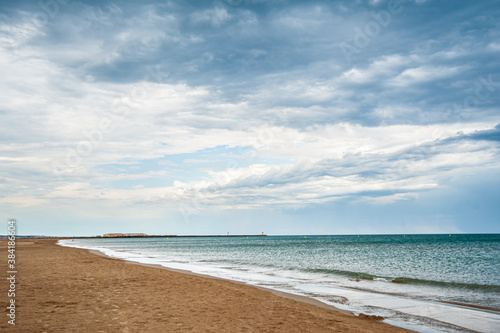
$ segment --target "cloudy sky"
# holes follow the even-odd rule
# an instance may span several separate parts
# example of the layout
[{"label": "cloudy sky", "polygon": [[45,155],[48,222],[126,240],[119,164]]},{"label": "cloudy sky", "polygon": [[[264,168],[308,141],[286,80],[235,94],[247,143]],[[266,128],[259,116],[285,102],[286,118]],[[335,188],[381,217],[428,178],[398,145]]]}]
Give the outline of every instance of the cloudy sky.
[{"label": "cloudy sky", "polygon": [[500,232],[500,1],[379,0],[337,1],[325,0],[176,0],[146,1],[34,0],[0,3],[0,209],[4,219],[17,218],[19,234],[90,235],[112,232],[143,232],[153,234],[222,234],[229,233],[319,234]]}]

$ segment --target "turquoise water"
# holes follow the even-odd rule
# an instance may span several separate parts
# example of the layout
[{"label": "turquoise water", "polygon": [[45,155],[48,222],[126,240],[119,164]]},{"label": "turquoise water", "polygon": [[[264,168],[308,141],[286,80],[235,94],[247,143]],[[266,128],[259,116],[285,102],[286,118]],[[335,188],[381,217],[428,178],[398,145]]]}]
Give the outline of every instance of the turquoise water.
[{"label": "turquoise water", "polygon": [[[482,235],[410,235],[294,236],[191,238],[85,239],[66,243],[73,246],[98,249],[109,255],[124,259],[158,264],[240,281],[313,297],[333,305],[371,314],[382,314],[386,317],[422,331],[455,331],[453,327],[441,322],[486,332],[500,332],[500,234]],[[463,320],[468,316],[483,319],[476,324]],[[436,308],[428,314],[431,305]]]}]

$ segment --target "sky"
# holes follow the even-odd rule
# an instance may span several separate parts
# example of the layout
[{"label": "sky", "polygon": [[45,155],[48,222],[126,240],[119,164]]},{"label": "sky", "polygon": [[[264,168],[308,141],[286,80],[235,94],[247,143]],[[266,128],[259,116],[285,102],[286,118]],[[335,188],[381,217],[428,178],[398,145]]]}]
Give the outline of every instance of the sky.
[{"label": "sky", "polygon": [[0,210],[4,220],[16,218],[18,234],[38,234],[64,236],[95,235],[111,232],[141,232],[151,234],[301,234],[500,233],[500,1],[378,0],[339,1],[325,0],[173,0],[149,1],[32,0],[0,3]]}]

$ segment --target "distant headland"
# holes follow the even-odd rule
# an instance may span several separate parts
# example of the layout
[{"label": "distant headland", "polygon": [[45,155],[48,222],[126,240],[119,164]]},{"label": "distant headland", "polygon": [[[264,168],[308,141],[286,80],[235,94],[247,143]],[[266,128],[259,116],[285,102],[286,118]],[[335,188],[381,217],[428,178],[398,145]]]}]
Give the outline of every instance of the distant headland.
[{"label": "distant headland", "polygon": [[[168,237],[166,238],[187,237],[257,237],[268,236],[263,232],[260,234],[244,234],[232,235],[228,233],[225,235],[150,235],[142,233],[108,233],[101,236],[96,236],[91,238],[101,238],[99,237],[106,238],[163,238]],[[78,237],[73,237],[76,238]]]},{"label": "distant headland", "polygon": [[[233,235],[228,233],[225,235],[150,235],[143,233],[107,233],[102,235],[90,236],[58,236],[36,235],[16,235],[16,238],[28,238],[43,239],[47,238],[68,239],[78,239],[101,238],[177,238],[200,237],[262,237],[268,236],[262,232],[261,234],[235,234]],[[0,238],[4,238],[8,235],[0,235]]]}]

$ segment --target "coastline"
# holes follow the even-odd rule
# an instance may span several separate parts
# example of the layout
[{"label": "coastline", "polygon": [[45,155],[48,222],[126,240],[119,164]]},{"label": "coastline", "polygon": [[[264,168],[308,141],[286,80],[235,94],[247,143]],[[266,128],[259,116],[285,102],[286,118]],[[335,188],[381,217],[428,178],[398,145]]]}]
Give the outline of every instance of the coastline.
[{"label": "coastline", "polygon": [[240,285],[251,287],[271,293],[281,297],[304,303],[309,304],[329,310],[336,311],[349,316],[355,316],[355,314],[349,311],[338,308],[332,305],[330,305],[310,297],[289,293],[269,288],[252,285],[239,281],[231,280],[210,275],[197,273],[186,270],[167,267],[157,264],[153,264],[143,263],[116,258],[107,255],[97,250],[86,250],[95,255],[103,256],[103,257],[115,260],[119,260],[131,264],[166,270],[173,272],[211,279],[226,281]]},{"label": "coastline", "polygon": [[[171,242],[167,240],[150,242],[126,241],[84,242],[63,240],[58,243],[65,246],[96,250],[109,257],[136,263],[154,265],[190,274],[194,273],[209,278],[217,277],[234,282],[239,282],[255,287],[263,287],[270,292],[275,290],[289,294],[304,296],[356,315],[384,316],[383,322],[395,326],[424,333],[439,332],[497,332],[500,324],[500,312],[495,308],[485,309],[483,304],[496,304],[490,294],[466,294],[466,291],[441,288],[428,288],[412,283],[391,283],[390,277],[399,276],[397,272],[369,275],[367,279],[355,270],[347,271],[347,280],[333,268],[332,274],[318,274],[313,270],[323,267],[331,267],[329,262],[318,256],[285,256],[287,265],[272,259],[267,251],[268,242],[264,241],[233,240],[216,242],[218,251],[214,251],[211,241],[205,240],[202,245],[194,240]],[[298,242],[306,247],[318,239],[313,237],[304,242],[300,236],[290,237],[278,236],[268,241],[274,245],[278,241],[280,245],[293,250]],[[480,307],[472,307],[465,303],[461,304],[445,302],[441,300],[453,300],[455,296],[468,297]],[[344,244],[344,236],[329,236],[326,240],[326,244]],[[354,264],[363,264],[358,257],[352,257],[342,261],[347,269]],[[387,245],[398,241],[397,236],[388,236]],[[319,248],[324,248],[325,239],[320,239]],[[443,270],[439,262],[433,267],[438,270]],[[376,264],[386,268],[383,261]],[[433,235],[432,242],[440,235]],[[445,245],[450,240],[446,236]],[[267,265],[260,264],[269,260]],[[354,238],[355,245],[358,238]]]},{"label": "coastline", "polygon": [[[0,321],[0,330],[7,328],[11,331],[88,331],[125,332],[150,331],[257,332],[410,332],[407,330],[368,318],[362,318],[307,297],[291,295],[232,281],[182,272],[157,266],[138,264],[112,258],[82,249],[66,247],[56,245],[57,239],[44,240],[18,240],[18,281],[16,300],[18,307],[16,326],[7,325],[7,320]],[[6,255],[6,247],[2,239],[1,251]],[[7,281],[2,281],[1,288],[7,288]]]}]

